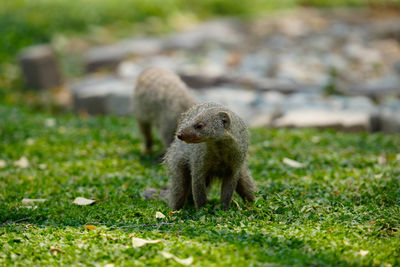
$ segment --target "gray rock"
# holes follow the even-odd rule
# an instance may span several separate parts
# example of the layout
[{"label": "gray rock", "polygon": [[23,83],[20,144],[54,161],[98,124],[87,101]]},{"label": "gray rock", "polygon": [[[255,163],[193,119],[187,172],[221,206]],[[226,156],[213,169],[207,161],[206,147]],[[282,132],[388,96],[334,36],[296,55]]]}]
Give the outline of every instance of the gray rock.
[{"label": "gray rock", "polygon": [[380,119],[379,124],[380,122],[380,130],[386,133],[400,133],[400,110],[396,111],[385,110],[380,113]]},{"label": "gray rock", "polygon": [[50,89],[61,85],[63,81],[57,60],[55,54],[53,50],[50,46],[44,45],[39,45],[24,49],[20,54],[19,58],[19,62],[22,69],[24,79],[26,83],[27,87],[31,88],[40,89]]},{"label": "gray rock", "polygon": [[249,75],[256,75],[261,77],[265,77],[267,74],[272,73],[275,71],[275,58],[271,55],[263,51],[260,52],[244,54],[242,57],[240,67],[239,65],[239,70],[242,74]]},{"label": "gray rock", "polygon": [[135,82],[132,80],[122,80],[111,77],[96,77],[92,78],[88,78],[82,81],[77,82],[71,86],[74,100],[74,107],[77,112],[86,112],[91,115],[102,114],[127,115],[131,114],[131,99]]},{"label": "gray rock", "polygon": [[339,110],[332,110],[306,109],[301,109],[299,110],[293,110],[286,113],[281,117],[272,122],[275,127],[290,127],[301,128],[305,127],[324,128],[332,128],[337,130],[352,131],[371,131],[371,117],[372,115],[366,112],[362,112]]},{"label": "gray rock", "polygon": [[235,24],[235,21],[229,20],[217,20],[204,23],[192,29],[182,32],[170,35],[166,40],[164,44],[164,48],[168,50],[194,50],[202,47],[208,44],[212,43],[216,43],[222,45],[237,45],[241,43],[242,37],[239,32]]},{"label": "gray rock", "polygon": [[159,53],[162,49],[162,40],[155,38],[139,38],[137,39],[132,39],[126,40],[116,44],[105,46],[92,48],[84,54],[86,69],[88,72],[92,72],[98,70],[102,68],[109,68],[113,69],[117,67],[120,62],[125,58],[132,55],[146,56]]},{"label": "gray rock", "polygon": [[400,76],[400,61],[396,61],[398,62],[395,62],[393,67],[394,67],[395,72]]},{"label": "gray rock", "polygon": [[395,39],[400,42],[400,19],[398,18],[391,18],[393,19],[389,19],[383,20],[374,24],[371,31],[376,37],[381,38],[386,38]]}]

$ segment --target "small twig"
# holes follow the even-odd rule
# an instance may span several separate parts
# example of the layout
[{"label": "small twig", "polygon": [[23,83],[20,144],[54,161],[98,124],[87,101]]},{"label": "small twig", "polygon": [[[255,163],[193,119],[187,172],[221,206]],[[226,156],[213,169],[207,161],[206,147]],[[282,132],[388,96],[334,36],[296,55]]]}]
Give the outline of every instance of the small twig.
[{"label": "small twig", "polygon": [[13,221],[11,220],[12,221],[7,221],[1,224],[1,226],[7,225],[8,224],[17,223],[21,222],[26,221],[30,218],[29,217],[25,217],[25,218],[18,219]]}]

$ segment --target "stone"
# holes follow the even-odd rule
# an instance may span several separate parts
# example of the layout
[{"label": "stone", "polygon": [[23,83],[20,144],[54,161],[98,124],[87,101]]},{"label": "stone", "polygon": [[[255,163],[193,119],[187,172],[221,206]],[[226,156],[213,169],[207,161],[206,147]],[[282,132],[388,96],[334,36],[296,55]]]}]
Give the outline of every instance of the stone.
[{"label": "stone", "polygon": [[198,89],[200,88],[204,88],[216,86],[220,85],[223,81],[220,76],[216,75],[211,75],[201,74],[190,72],[179,72],[178,74],[180,77],[189,87]]},{"label": "stone", "polygon": [[398,41],[400,41],[400,19],[396,18],[390,18],[392,19],[387,19],[380,22],[374,24],[371,30],[371,31],[376,37],[381,38],[385,38],[394,39]]},{"label": "stone", "polygon": [[166,38],[164,45],[165,50],[194,50],[203,47],[208,44],[213,43],[224,45],[232,46],[240,44],[242,40],[242,37],[239,32],[235,25],[235,21],[224,19],[226,20],[216,20],[204,23],[192,29],[187,30],[179,33],[173,34]]},{"label": "stone", "polygon": [[380,130],[386,133],[400,133],[400,111],[395,112],[383,111],[380,115]]},{"label": "stone", "polygon": [[115,69],[122,60],[127,57],[132,55],[139,56],[146,56],[156,54],[162,51],[162,40],[155,38],[136,38],[134,39],[129,39],[116,44],[105,46],[97,47],[93,48],[86,52],[84,56],[86,68],[87,72],[91,72],[96,71],[100,69],[105,68]]},{"label": "stone", "polygon": [[113,77],[91,77],[71,85],[74,102],[74,108],[77,113],[87,113],[91,115],[95,115],[99,114],[103,115],[110,114],[122,116],[125,115],[130,115],[132,110],[131,104],[131,100],[135,83],[133,80],[124,80]]},{"label": "stone", "polygon": [[398,96],[400,95],[400,78],[395,75],[388,75],[372,82],[356,84],[348,86],[347,93],[355,95],[363,95],[373,99],[378,99],[393,95]]},{"label": "stone", "polygon": [[38,46],[29,47],[25,49],[20,53],[19,58],[19,62],[22,69],[24,79],[28,88],[41,89],[51,89],[58,86],[62,85],[63,81],[55,53],[51,47],[47,45],[36,45]]},{"label": "stone", "polygon": [[326,128],[332,128],[337,130],[352,131],[350,132],[359,131],[371,131],[371,113],[363,112],[340,110],[331,110],[309,109],[300,109],[298,110],[293,110],[289,111],[282,116],[274,121],[273,124],[276,127],[303,128],[303,127]]},{"label": "stone", "polygon": [[394,63],[393,67],[398,76],[400,77],[400,61],[398,61]]}]

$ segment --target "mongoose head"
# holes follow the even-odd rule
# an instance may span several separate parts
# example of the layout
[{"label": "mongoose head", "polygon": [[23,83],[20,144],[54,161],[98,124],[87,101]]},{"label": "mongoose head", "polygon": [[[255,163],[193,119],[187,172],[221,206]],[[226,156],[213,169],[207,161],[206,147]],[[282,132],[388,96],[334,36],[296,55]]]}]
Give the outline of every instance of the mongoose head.
[{"label": "mongoose head", "polygon": [[229,135],[228,131],[230,127],[231,123],[231,118],[228,112],[222,110],[218,108],[213,109],[209,109],[201,113],[178,130],[177,138],[187,143],[197,143],[215,140],[213,141],[221,140],[225,138]]}]

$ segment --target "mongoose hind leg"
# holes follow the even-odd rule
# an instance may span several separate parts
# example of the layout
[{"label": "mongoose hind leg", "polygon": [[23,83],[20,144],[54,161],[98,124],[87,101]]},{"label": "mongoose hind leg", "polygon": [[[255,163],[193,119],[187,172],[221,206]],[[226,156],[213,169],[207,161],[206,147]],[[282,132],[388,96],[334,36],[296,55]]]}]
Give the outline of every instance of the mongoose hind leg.
[{"label": "mongoose hind leg", "polygon": [[145,153],[148,153],[152,151],[153,141],[153,139],[151,129],[151,124],[147,122],[144,122],[137,120],[141,134],[142,134],[145,141]]},{"label": "mongoose hind leg", "polygon": [[183,207],[190,192],[191,181],[190,172],[187,167],[183,166],[177,166],[171,174],[171,183],[168,196],[170,208],[174,210],[178,210]]},{"label": "mongoose hind leg", "polygon": [[243,200],[249,202],[253,202],[255,198],[254,191],[256,191],[256,188],[253,180],[246,166],[243,166],[240,171],[239,175],[239,179],[236,188],[237,193],[238,193]]}]

